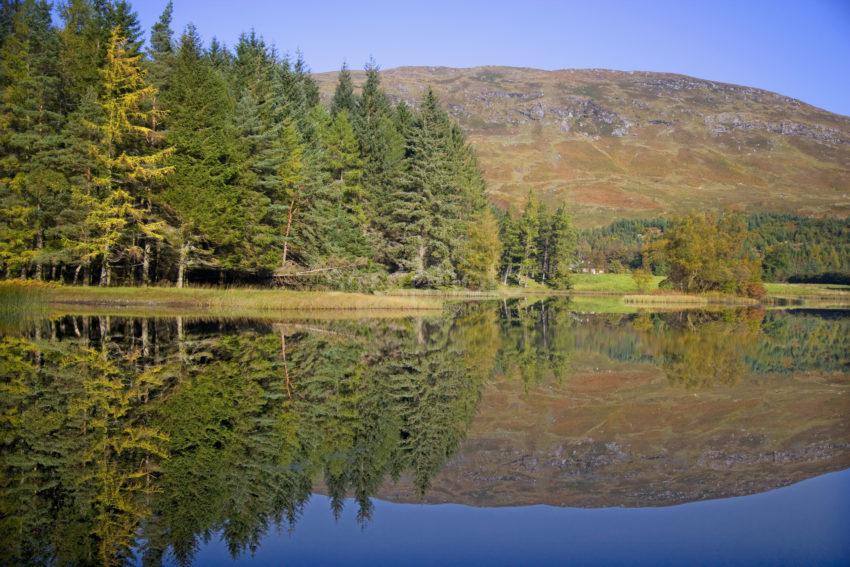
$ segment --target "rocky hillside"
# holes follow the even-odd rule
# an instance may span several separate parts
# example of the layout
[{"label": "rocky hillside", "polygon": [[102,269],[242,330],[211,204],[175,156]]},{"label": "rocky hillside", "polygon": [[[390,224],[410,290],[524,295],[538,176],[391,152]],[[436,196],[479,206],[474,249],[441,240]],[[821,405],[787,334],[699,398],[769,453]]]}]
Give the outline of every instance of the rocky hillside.
[{"label": "rocky hillside", "polygon": [[[488,180],[491,199],[501,206],[520,206],[531,189],[549,203],[566,202],[573,207],[579,226],[595,226],[623,217],[647,217],[710,207],[750,211],[781,211],[812,215],[850,215],[850,117],[833,114],[790,98],[762,90],[663,73],[574,70],[547,71],[523,68],[489,67],[462,69],[439,67],[406,67],[383,71],[384,84],[391,97],[415,105],[426,87],[432,86],[452,115],[463,125],[476,149]],[[324,97],[331,97],[336,79],[336,73],[316,74]],[[353,73],[357,84],[363,80],[363,73]]]},{"label": "rocky hillside", "polygon": [[848,382],[845,374],[809,372],[793,375],[752,375],[731,386],[718,385],[694,390],[670,384],[662,372],[649,365],[613,364],[601,357],[583,356],[576,361],[574,371],[562,381],[527,388],[521,380],[504,377],[488,383],[476,417],[460,449],[439,472],[424,496],[420,496],[408,477],[385,486],[378,496],[391,501],[442,503],[448,502],[487,507],[541,504],[586,507],[624,506],[629,507],[661,506],[758,493],[850,466],[850,430],[848,426]]}]

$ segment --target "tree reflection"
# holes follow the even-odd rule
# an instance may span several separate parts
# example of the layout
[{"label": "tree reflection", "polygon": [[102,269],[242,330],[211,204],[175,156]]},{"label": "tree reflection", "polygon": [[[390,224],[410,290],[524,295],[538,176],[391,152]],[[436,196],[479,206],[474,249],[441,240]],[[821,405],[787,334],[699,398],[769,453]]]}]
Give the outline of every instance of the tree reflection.
[{"label": "tree reflection", "polygon": [[690,388],[704,388],[716,385],[731,385],[750,374],[748,358],[761,334],[761,322],[765,312],[760,309],[745,309],[719,312],[691,311],[656,316],[650,325],[641,320],[638,325],[645,338],[647,347],[657,363],[665,372],[669,381]]},{"label": "tree reflection", "polygon": [[498,333],[492,310],[469,308],[447,318],[334,325],[330,328],[292,324],[241,326],[201,322],[71,318],[49,323],[61,331],[45,342],[40,331],[0,340],[0,370],[2,374],[2,545],[11,563],[44,562],[117,564],[127,562],[138,549],[145,564],[158,565],[169,549],[180,563],[190,563],[201,540],[220,531],[234,556],[255,550],[267,528],[281,523],[293,526],[314,489],[328,491],[334,514],[339,514],[347,494],[356,498],[359,521],[367,522],[372,512],[371,498],[386,479],[409,475],[421,493],[458,446],[477,407],[483,381],[492,369]]},{"label": "tree reflection", "polygon": [[182,564],[190,563],[198,547],[213,534],[221,534],[234,556],[255,550],[270,526],[294,527],[313,491],[329,494],[332,515],[340,515],[347,497],[354,497],[359,522],[367,523],[373,511],[371,499],[388,479],[408,478],[422,496],[447,460],[457,451],[476,412],[485,380],[495,371],[519,377],[528,389],[566,379],[579,354],[601,355],[617,363],[658,365],[675,387],[701,388],[728,385],[756,373],[780,373],[813,369],[847,372],[850,319],[823,312],[792,314],[752,310],[624,315],[576,314],[565,301],[516,301],[458,306],[444,316],[421,319],[319,323],[247,323],[106,317],[68,317],[31,323],[26,330],[0,337],[0,539],[6,563],[118,564],[140,559],[145,565],[158,565],[169,552]]}]

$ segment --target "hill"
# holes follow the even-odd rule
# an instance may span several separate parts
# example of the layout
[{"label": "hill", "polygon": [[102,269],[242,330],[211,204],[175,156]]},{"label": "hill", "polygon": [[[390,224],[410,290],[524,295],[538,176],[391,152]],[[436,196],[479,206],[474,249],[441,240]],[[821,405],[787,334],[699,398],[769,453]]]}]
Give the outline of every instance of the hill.
[{"label": "hill", "polygon": [[[620,218],[649,217],[706,208],[797,213],[814,216],[850,215],[850,117],[834,114],[781,95],[758,89],[663,73],[580,70],[549,71],[523,68],[485,67],[462,69],[439,67],[404,67],[382,71],[384,86],[392,98],[415,106],[429,84],[468,134],[485,171],[491,199],[500,206],[520,206],[531,189],[548,203],[568,202],[573,208],[579,227],[599,226]],[[332,96],[337,73],[315,74],[325,100]],[[363,72],[352,72],[358,86],[364,79]]]},{"label": "hill", "polygon": [[666,506],[695,501],[759,493],[850,466],[850,430],[846,428],[847,382],[835,373],[814,371],[793,375],[768,374],[742,378],[738,384],[695,390],[672,386],[664,374],[648,365],[614,364],[582,352],[576,357],[574,371],[562,382],[530,387],[515,379],[501,377],[486,385],[476,418],[458,452],[434,478],[430,490],[421,498],[407,477],[385,486],[378,495],[390,501],[452,503],[489,507],[545,504],[558,506],[597,507],[623,506],[628,507]]}]

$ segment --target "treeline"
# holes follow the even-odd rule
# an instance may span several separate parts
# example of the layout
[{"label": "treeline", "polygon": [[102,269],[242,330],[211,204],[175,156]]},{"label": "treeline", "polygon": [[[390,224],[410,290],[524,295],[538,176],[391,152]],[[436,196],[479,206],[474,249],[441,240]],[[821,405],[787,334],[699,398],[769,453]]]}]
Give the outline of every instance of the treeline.
[{"label": "treeline", "polygon": [[429,89],[416,107],[392,103],[382,89],[377,65],[370,61],[358,95],[344,66],[330,108],[320,105],[318,88],[299,52],[295,59],[281,54],[254,33],[243,34],[232,50],[214,40],[206,46],[192,25],[177,38],[171,27],[171,3],[152,28],[146,51],[137,17],[127,1],[72,0],[58,7],[60,26],[53,25],[53,6],[45,0],[3,1],[0,16],[0,95],[0,270],[7,276],[103,285],[172,282],[181,287],[190,279],[223,282],[268,279],[273,275],[289,285],[371,288],[387,285],[488,287],[495,283],[500,254],[499,225],[485,198],[481,172],[465,137]]},{"label": "treeline", "polygon": [[[850,281],[850,218],[812,218],[786,214],[756,213],[742,218],[746,226],[744,247],[759,259],[763,278],[768,281],[843,283]],[[650,268],[655,274],[666,274],[667,268],[660,257],[648,258],[645,253],[647,244],[662,237],[675,221],[666,219],[634,220],[620,220],[605,227],[586,230],[579,232],[577,250],[579,268],[619,273],[643,267]]]}]

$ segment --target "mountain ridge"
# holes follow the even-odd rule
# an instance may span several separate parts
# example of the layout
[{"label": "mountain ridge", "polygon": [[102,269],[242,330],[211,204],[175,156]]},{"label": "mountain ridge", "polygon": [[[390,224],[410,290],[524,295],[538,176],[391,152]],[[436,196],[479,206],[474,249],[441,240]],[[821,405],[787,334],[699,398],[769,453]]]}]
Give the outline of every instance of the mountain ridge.
[{"label": "mountain ridge", "polygon": [[[695,78],[683,74],[599,69],[546,70],[503,66],[482,66],[467,68],[407,66],[381,70],[383,85],[391,100],[415,105],[427,86],[432,87],[450,114],[462,125],[479,157],[493,202],[502,207],[522,207],[529,189],[549,203],[566,203],[573,209],[578,226],[597,226],[622,218],[648,218],[708,208],[752,212],[784,212],[815,216],[850,216],[850,117],[824,110],[794,98],[757,88]],[[333,95],[337,72],[315,73],[324,100]],[[363,83],[363,71],[351,71],[356,87]]]}]

